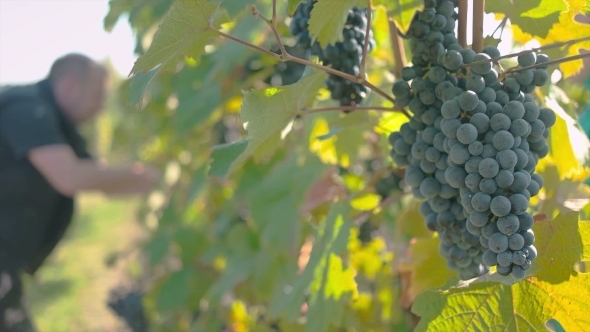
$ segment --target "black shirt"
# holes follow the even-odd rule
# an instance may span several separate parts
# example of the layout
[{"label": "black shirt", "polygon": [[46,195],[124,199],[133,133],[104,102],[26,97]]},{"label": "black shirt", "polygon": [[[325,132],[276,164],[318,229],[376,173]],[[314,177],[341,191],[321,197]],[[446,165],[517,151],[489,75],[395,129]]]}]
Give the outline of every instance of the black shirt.
[{"label": "black shirt", "polygon": [[25,86],[16,86],[0,92],[0,268],[21,269],[33,274],[62,237],[73,216],[74,200],[58,193],[45,179],[30,162],[27,157],[28,152],[37,147],[56,144],[69,144],[80,158],[91,158],[85,148],[86,143],[73,124],[69,121],[56,103],[48,80]]}]

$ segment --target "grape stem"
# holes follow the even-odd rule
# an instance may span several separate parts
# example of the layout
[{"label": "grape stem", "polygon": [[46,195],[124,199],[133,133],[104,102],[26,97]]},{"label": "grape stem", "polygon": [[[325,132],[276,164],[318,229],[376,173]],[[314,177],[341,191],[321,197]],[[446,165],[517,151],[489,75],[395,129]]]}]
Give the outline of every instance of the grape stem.
[{"label": "grape stem", "polygon": [[497,62],[504,59],[515,57],[525,54],[529,53],[532,51],[539,52],[539,51],[558,47],[565,46],[570,46],[573,44],[587,40],[590,40],[590,36],[586,36],[588,37],[584,37],[568,41],[560,42],[553,43],[536,48],[515,53],[509,54],[494,58],[481,60],[467,64],[462,65],[463,68],[471,67],[471,66],[485,63],[490,62]]},{"label": "grape stem", "polygon": [[367,25],[365,33],[364,43],[362,51],[362,56],[360,66],[359,78],[364,79],[366,74],[366,62],[369,43],[369,38],[371,29],[372,11],[372,0],[368,0],[367,15]]},{"label": "grape stem", "polygon": [[458,21],[458,41],[460,46],[467,49],[467,39],[466,34],[467,30],[468,10],[468,0],[459,0],[458,5],[459,9],[458,16],[459,14]]},{"label": "grape stem", "polygon": [[483,32],[484,16],[485,0],[474,0],[473,3],[473,19],[472,42],[472,48],[476,53],[480,53],[483,48]]},{"label": "grape stem", "polygon": [[276,26],[276,0],[273,0],[273,16],[272,21],[267,18],[253,5],[252,6],[252,13],[255,17],[259,17],[265,21],[270,27],[272,31],[279,46],[281,53],[280,58],[281,56],[281,59],[287,55],[287,52],[283,44],[277,29]]},{"label": "grape stem", "polygon": [[404,48],[403,41],[395,24],[393,20],[388,21],[390,35],[390,39],[393,52],[394,56],[395,68],[395,77],[399,79],[401,78],[401,72],[403,68],[407,65],[407,61],[405,56],[405,52]]},{"label": "grape stem", "polygon": [[588,57],[590,57],[590,52],[586,52],[588,53],[584,53],[572,56],[562,58],[542,63],[536,64],[531,66],[523,67],[517,67],[509,68],[502,73],[502,75],[507,75],[505,74],[523,71],[529,69],[531,69],[543,67],[550,65],[557,64],[565,62],[572,61]]},{"label": "grape stem", "polygon": [[[208,29],[223,37],[244,45],[268,55],[282,62],[291,61],[318,69],[334,75],[365,86],[392,103],[396,101],[384,91],[365,79],[357,77],[311,61],[290,55],[285,49],[277,30],[267,18],[263,15],[252,5],[252,13],[257,16],[263,19],[266,23],[270,25],[283,54],[279,55],[253,44],[225,33],[217,29],[210,25]],[[409,118],[411,117],[407,111],[403,108],[397,106],[393,108],[389,108],[389,110],[396,110],[402,113]]]}]

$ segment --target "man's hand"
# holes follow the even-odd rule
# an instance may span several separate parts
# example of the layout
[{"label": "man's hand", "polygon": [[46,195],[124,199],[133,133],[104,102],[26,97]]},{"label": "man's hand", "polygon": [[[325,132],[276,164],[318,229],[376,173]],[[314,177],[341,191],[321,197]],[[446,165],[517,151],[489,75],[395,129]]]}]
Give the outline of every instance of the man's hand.
[{"label": "man's hand", "polygon": [[109,167],[92,160],[79,159],[69,145],[50,145],[31,150],[29,157],[30,161],[56,190],[62,194],[70,197],[81,191],[101,191],[106,194],[141,194],[151,192],[161,179],[160,173],[156,170],[145,165],[138,163],[128,167]]}]

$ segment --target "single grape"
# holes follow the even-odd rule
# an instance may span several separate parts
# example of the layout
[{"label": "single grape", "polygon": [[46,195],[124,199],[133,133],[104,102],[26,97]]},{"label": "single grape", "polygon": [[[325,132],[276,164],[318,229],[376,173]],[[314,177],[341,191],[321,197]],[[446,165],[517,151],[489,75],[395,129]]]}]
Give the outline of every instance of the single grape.
[{"label": "single grape", "polygon": [[523,265],[526,260],[526,256],[523,251],[519,250],[512,252],[512,262],[517,265]]},{"label": "single grape", "polygon": [[473,156],[469,158],[469,160],[465,163],[464,167],[468,174],[479,174],[479,165],[483,159],[482,157],[477,156]]},{"label": "single grape", "polygon": [[531,66],[535,64],[537,59],[536,53],[532,51],[526,51],[517,57],[517,61],[520,66],[525,67]]},{"label": "single grape", "polygon": [[457,131],[460,126],[461,126],[461,122],[457,119],[453,119],[449,120],[445,119],[441,124],[441,128],[443,133],[449,138],[456,138]]},{"label": "single grape", "polygon": [[482,255],[482,263],[489,267],[498,265],[498,261],[497,258],[498,254],[495,252],[489,249],[485,251],[484,251]]},{"label": "single grape", "polygon": [[504,113],[511,119],[509,120],[514,120],[519,119],[523,117],[525,113],[525,109],[523,104],[517,101],[510,101],[504,106],[503,110],[503,114]]},{"label": "single grape", "polygon": [[522,250],[527,252],[527,259],[531,261],[533,261],[537,256],[537,250],[535,246],[531,245],[529,245],[524,249]]},{"label": "single grape", "polygon": [[518,231],[525,231],[532,228],[532,227],[534,223],[534,219],[533,217],[530,213],[526,212],[522,214],[517,216],[519,220],[519,227]]},{"label": "single grape", "polygon": [[442,64],[449,70],[451,71],[455,71],[459,69],[463,63],[463,59],[462,54],[454,50],[448,50],[444,55]]},{"label": "single grape", "polygon": [[488,223],[489,219],[489,215],[487,213],[483,212],[476,211],[472,211],[469,216],[469,220],[471,224],[478,227],[482,227],[484,226]]},{"label": "single grape", "polygon": [[530,123],[531,122],[535,120],[539,117],[540,111],[539,107],[533,102],[525,102],[523,104],[525,111],[525,115],[524,113],[523,119]]},{"label": "single grape", "polygon": [[504,189],[509,188],[512,184],[514,182],[514,178],[513,173],[509,170],[505,169],[501,169],[498,173],[494,178],[498,187]]},{"label": "single grape", "polygon": [[497,90],[496,93],[496,98],[495,102],[499,103],[500,105],[504,105],[510,101],[510,99],[508,93],[503,90]]},{"label": "single grape", "polygon": [[497,187],[496,183],[494,179],[486,179],[488,178],[480,180],[479,188],[481,192],[486,194],[491,195],[495,193],[497,189]]},{"label": "single grape", "polygon": [[496,98],[496,94],[495,90],[489,87],[485,87],[478,95],[480,99],[480,101],[483,101],[486,105],[491,102],[494,102]]},{"label": "single grape", "polygon": [[515,194],[509,197],[509,199],[511,204],[511,212],[517,215],[523,214],[527,210],[529,203],[528,199],[524,196],[521,194]]},{"label": "single grape", "polygon": [[482,193],[483,192],[479,192],[472,196],[471,204],[475,211],[482,212],[486,212],[489,208],[490,210],[490,206],[492,199],[490,195]]},{"label": "single grape", "polygon": [[509,214],[511,209],[511,205],[509,199],[503,196],[496,196],[491,200],[490,205],[490,209],[492,213],[496,216],[501,217],[505,216]]},{"label": "single grape", "polygon": [[490,158],[485,158],[480,162],[478,170],[480,175],[485,178],[494,178],[498,173],[500,169],[498,162],[494,159]]},{"label": "single grape", "polygon": [[[545,54],[537,54],[537,59],[535,63],[536,64],[541,64],[550,61],[550,57]],[[546,69],[547,69],[548,66],[544,66],[542,67],[539,68]]]},{"label": "single grape", "polygon": [[521,266],[517,265],[513,265],[512,268],[512,274],[515,278],[520,279],[524,278],[525,274],[525,270]]},{"label": "single grape", "polygon": [[470,144],[476,140],[477,138],[478,132],[477,128],[473,125],[469,123],[465,123],[460,126],[457,130],[456,136],[459,141],[460,142],[464,144]]},{"label": "single grape", "polygon": [[511,252],[507,250],[500,253],[498,253],[497,257],[498,265],[507,267],[511,265],[512,263],[513,258],[512,256],[512,252]]},{"label": "single grape", "polygon": [[535,75],[533,69],[529,69],[518,72],[515,76],[515,78],[521,87],[530,85],[533,81]]},{"label": "single grape", "polygon": [[462,144],[458,143],[460,144],[456,144],[451,147],[449,155],[451,159],[455,164],[460,165],[461,165],[468,161],[471,156],[468,150],[466,145]]},{"label": "single grape", "polygon": [[412,67],[404,67],[401,71],[402,80],[409,81],[416,77],[416,72],[414,68]]},{"label": "single grape", "polygon": [[479,190],[479,186],[482,179],[480,175],[478,174],[468,174],[465,180],[465,184],[467,188],[474,192],[478,192]]},{"label": "single grape", "polygon": [[489,251],[490,250],[498,254],[507,250],[508,248],[508,237],[504,234],[498,232],[493,234],[492,234],[488,240]]},{"label": "single grape", "polygon": [[493,115],[490,119],[490,127],[492,130],[497,132],[503,130],[509,130],[511,125],[511,121],[507,114],[502,113],[498,113]]},{"label": "single grape", "polygon": [[513,121],[512,122],[509,129],[510,133],[514,136],[525,136],[528,131],[530,126],[526,120],[522,119],[517,119]]},{"label": "single grape", "polygon": [[446,76],[446,72],[442,67],[436,66],[432,66],[428,73],[428,79],[432,82],[436,84],[443,82]]},{"label": "single grape", "polygon": [[444,102],[441,108],[441,112],[442,116],[446,119],[455,119],[460,115],[461,109],[458,102],[454,100],[447,100],[449,101]]},{"label": "single grape", "polygon": [[535,240],[535,237],[533,232],[532,229],[530,229],[519,233],[524,239],[524,245],[525,247],[529,246],[533,244]]},{"label": "single grape", "polygon": [[499,232],[496,222],[489,222],[489,223],[482,227],[482,235],[488,239],[494,234],[498,232]]},{"label": "single grape", "polygon": [[510,149],[514,144],[514,136],[509,132],[505,130],[501,130],[494,134],[492,142],[493,145],[498,151],[506,149]]},{"label": "single grape", "polygon": [[492,144],[484,144],[483,149],[481,156],[483,158],[490,158],[494,159],[495,158],[497,154],[497,150],[494,148]]},{"label": "single grape", "polygon": [[556,121],[556,117],[555,113],[551,110],[547,108],[542,108],[541,107],[540,112],[538,119],[543,122],[546,128],[550,128],[554,125]]},{"label": "single grape", "polygon": [[518,231],[519,225],[519,220],[516,215],[512,214],[508,214],[508,215],[501,217],[497,220],[497,225],[500,232],[507,235],[510,235]]},{"label": "single grape", "polygon": [[502,169],[507,170],[511,169],[516,166],[517,160],[517,156],[515,152],[509,149],[505,149],[498,152],[496,158],[499,164]]},{"label": "single grape", "polygon": [[474,73],[470,73],[466,78],[466,87],[467,89],[479,94],[480,93],[485,89],[485,82],[482,76]]},{"label": "single grape", "polygon": [[[484,75],[488,73],[492,68],[492,62],[488,61],[485,61],[487,62],[475,64],[471,66],[471,71],[475,73],[480,75]],[[490,56],[484,53],[479,53],[474,56],[472,62],[473,63],[485,60],[490,60],[491,58]]]},{"label": "single grape", "polygon": [[459,98],[458,102],[461,109],[467,112],[473,111],[477,107],[479,102],[479,98],[475,92],[471,91],[464,91],[459,97]]},{"label": "single grape", "polygon": [[536,86],[543,86],[548,83],[549,79],[549,75],[548,75],[547,71],[541,68],[537,68],[534,72],[533,74],[533,78],[532,83]]},{"label": "single grape", "polygon": [[509,187],[512,192],[520,192],[526,189],[529,185],[531,181],[526,175],[524,171],[518,171],[513,174],[514,179],[512,185]]},{"label": "single grape", "polygon": [[445,178],[449,185],[450,185],[455,188],[459,189],[465,186],[465,179],[467,176],[467,174],[463,167],[449,167],[445,172]]},{"label": "single grape", "polygon": [[514,233],[509,236],[509,248],[513,250],[519,250],[523,248],[525,243],[525,239],[522,235],[518,233]]},{"label": "single grape", "polygon": [[518,94],[520,91],[520,85],[516,80],[515,78],[510,77],[505,80],[503,86],[504,91],[509,95],[514,94]]},{"label": "single grape", "polygon": [[477,141],[476,141],[469,144],[468,149],[471,155],[474,156],[478,156],[482,154],[483,150],[483,145],[481,142]]},{"label": "single grape", "polygon": [[512,269],[514,265],[513,265],[506,267],[502,266],[498,266],[496,271],[497,271],[498,274],[504,276],[508,276],[512,271]]},{"label": "single grape", "polygon": [[476,113],[471,117],[470,122],[476,129],[478,134],[482,134],[487,132],[489,130],[490,126],[490,118],[484,113]]}]

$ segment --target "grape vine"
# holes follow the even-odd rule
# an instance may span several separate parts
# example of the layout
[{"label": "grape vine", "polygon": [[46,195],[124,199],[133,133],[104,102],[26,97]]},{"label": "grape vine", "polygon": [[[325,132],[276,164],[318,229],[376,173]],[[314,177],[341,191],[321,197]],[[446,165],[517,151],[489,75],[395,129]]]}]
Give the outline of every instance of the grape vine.
[{"label": "grape vine", "polygon": [[544,64],[549,61],[548,56],[530,51],[521,53],[518,57],[519,70],[499,76],[491,59],[501,57],[498,48],[491,46],[484,47],[481,53],[460,46],[454,34],[457,2],[432,0],[426,2],[425,9],[416,15],[406,37],[410,39],[413,66],[402,68],[402,79],[394,83],[392,89],[397,105],[409,108],[413,113],[411,120],[389,136],[392,158],[398,166],[407,166],[404,179],[415,197],[424,201],[419,208],[429,230],[438,232],[441,241],[439,251],[451,269],[458,270],[461,279],[470,279],[486,274],[493,265],[500,276],[512,274],[517,279],[523,278],[538,254],[534,245],[533,216],[527,211],[530,198],[536,196],[543,185],[543,178],[535,172],[536,165],[549,151],[546,141],[550,127],[555,124],[556,118],[552,110],[537,106],[529,94],[537,87],[548,83],[549,77]]}]

